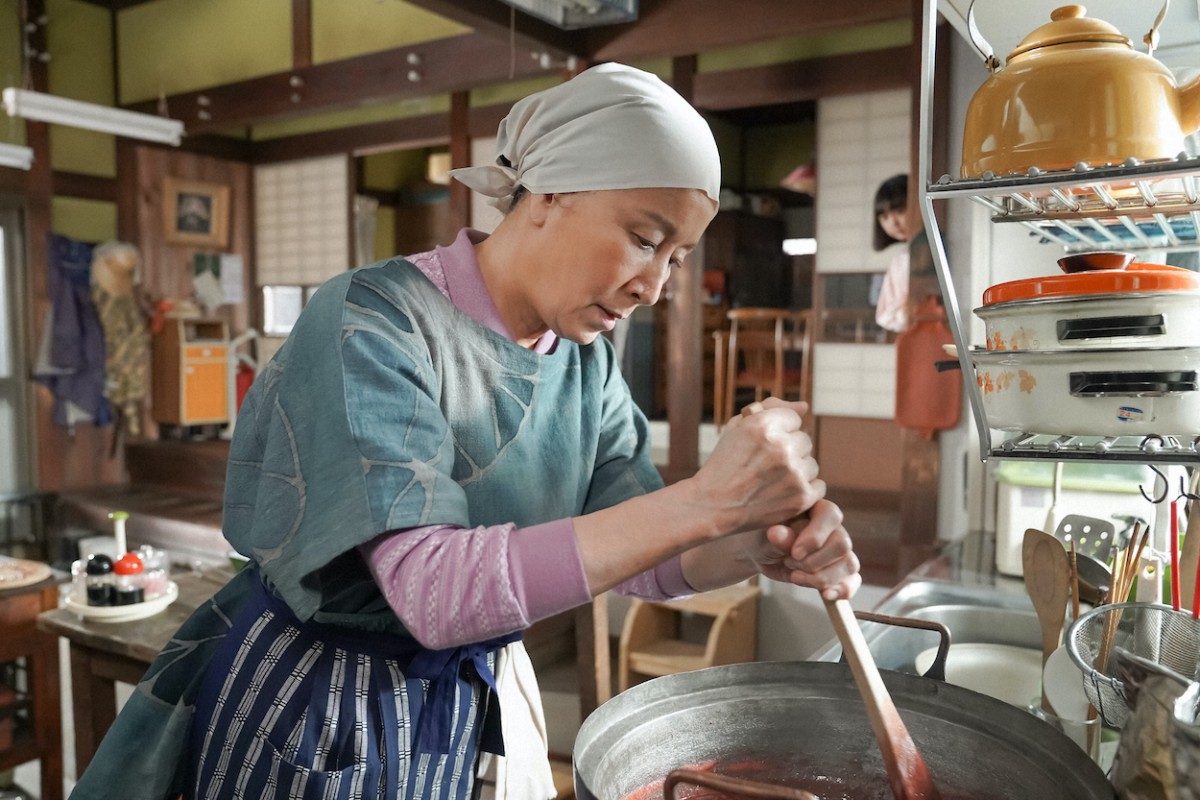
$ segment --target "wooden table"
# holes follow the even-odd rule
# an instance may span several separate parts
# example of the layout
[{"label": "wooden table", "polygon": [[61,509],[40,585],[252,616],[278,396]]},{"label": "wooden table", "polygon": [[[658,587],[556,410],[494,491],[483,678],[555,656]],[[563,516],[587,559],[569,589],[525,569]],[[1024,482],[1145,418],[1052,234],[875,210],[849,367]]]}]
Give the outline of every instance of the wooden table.
[{"label": "wooden table", "polygon": [[65,577],[59,572],[51,577],[30,586],[0,591],[0,663],[23,661],[27,684],[19,689],[18,703],[26,704],[31,713],[32,730],[17,731],[10,744],[0,751],[0,770],[5,770],[35,759],[40,761],[41,797],[45,800],[63,800],[61,725],[58,646],[56,638],[38,632],[36,622],[40,614],[56,607],[58,600],[58,586]]},{"label": "wooden table", "polygon": [[167,609],[149,618],[129,622],[109,623],[86,620],[64,608],[46,611],[37,616],[37,628],[44,632],[63,636],[69,640],[75,741],[76,774],[81,775],[93,757],[100,742],[116,717],[116,683],[137,684],[149,665],[186,619],[234,576],[231,568],[221,567],[201,572],[172,573],[172,577],[179,589],[179,597]]}]

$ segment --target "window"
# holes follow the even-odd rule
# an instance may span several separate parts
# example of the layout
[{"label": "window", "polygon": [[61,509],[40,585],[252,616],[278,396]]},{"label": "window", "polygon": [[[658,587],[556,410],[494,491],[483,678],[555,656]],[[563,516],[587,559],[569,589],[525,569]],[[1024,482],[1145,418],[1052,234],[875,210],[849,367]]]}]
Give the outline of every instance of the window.
[{"label": "window", "polygon": [[353,266],[350,226],[351,190],[349,156],[338,156],[258,166],[255,171],[256,282],[262,292],[264,336],[285,337],[291,330],[303,306],[318,286],[331,277]]}]

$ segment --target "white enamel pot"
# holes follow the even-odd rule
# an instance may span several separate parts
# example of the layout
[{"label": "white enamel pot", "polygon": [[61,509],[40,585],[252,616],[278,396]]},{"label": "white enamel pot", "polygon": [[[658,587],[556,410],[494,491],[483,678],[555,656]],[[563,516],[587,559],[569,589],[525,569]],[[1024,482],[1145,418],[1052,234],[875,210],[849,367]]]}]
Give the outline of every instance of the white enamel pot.
[{"label": "white enamel pot", "polygon": [[990,427],[1002,430],[1044,434],[1113,436],[1158,434],[1192,438],[1200,435],[1200,346],[1151,349],[1092,349],[1025,351],[977,351],[972,353],[977,383]]},{"label": "white enamel pot", "polygon": [[987,351],[1026,350],[1038,351],[1087,349],[1189,347],[1200,343],[1200,274],[1181,268],[1157,264],[1131,263],[1131,255],[1118,253],[1088,253],[1065,257],[1058,262],[1065,273],[998,284],[984,293],[984,305],[974,311],[985,324]]}]

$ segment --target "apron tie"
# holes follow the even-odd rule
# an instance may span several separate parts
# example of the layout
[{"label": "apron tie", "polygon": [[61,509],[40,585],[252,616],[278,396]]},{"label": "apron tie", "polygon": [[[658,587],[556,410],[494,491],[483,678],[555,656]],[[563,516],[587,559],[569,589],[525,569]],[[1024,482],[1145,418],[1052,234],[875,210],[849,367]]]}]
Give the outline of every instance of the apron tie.
[{"label": "apron tie", "polygon": [[415,655],[409,666],[408,676],[428,680],[429,684],[426,702],[420,712],[415,731],[415,753],[447,754],[450,748],[455,696],[460,680],[470,692],[469,684],[461,679],[461,667],[469,662],[485,685],[481,700],[485,705],[485,714],[481,734],[480,746],[482,750],[504,756],[504,747],[497,690],[494,674],[488,664],[488,655],[521,638],[521,633],[517,632],[480,642],[441,650],[424,650]]}]

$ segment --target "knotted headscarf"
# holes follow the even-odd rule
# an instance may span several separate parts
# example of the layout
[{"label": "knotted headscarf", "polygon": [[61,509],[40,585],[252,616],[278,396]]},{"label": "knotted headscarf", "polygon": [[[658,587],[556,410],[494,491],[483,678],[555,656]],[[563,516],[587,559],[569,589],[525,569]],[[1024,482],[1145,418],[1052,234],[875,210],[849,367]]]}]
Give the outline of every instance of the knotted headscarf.
[{"label": "knotted headscarf", "polygon": [[701,190],[714,200],[718,200],[721,179],[719,153],[710,128],[697,111],[672,88],[655,75],[624,65],[608,63],[590,68],[567,82],[519,100],[499,125],[496,164],[451,170],[450,174],[474,190],[492,198],[492,205],[506,211],[518,186],[538,194],[615,189],[654,188],[688,188]]}]

